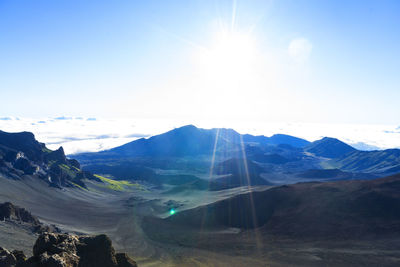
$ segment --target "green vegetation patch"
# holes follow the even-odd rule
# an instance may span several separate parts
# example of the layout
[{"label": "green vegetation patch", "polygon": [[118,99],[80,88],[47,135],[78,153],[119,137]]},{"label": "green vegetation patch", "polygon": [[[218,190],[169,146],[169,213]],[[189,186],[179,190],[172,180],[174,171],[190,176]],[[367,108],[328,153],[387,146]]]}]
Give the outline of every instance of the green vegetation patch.
[{"label": "green vegetation patch", "polygon": [[68,165],[64,164],[59,164],[60,167],[67,170],[71,170],[71,169]]},{"label": "green vegetation patch", "polygon": [[89,190],[83,187],[76,183],[72,182],[71,183],[72,185],[82,190],[89,191]]},{"label": "green vegetation patch", "polygon": [[80,172],[81,170],[78,168],[74,166],[71,166],[73,170]]},{"label": "green vegetation patch", "polygon": [[135,187],[136,189],[143,190],[143,188],[140,184],[134,183],[124,180],[119,181],[107,178],[104,177],[96,174],[93,175],[98,178],[105,184],[106,188],[116,191],[129,191],[130,188]]}]

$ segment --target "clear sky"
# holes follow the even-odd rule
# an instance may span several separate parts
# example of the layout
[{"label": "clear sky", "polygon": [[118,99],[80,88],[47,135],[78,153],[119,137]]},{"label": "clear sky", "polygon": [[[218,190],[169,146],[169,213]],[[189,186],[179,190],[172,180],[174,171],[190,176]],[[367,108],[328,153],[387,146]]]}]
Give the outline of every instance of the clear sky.
[{"label": "clear sky", "polygon": [[0,116],[43,117],[55,116],[120,117],[194,120],[253,120],[269,122],[297,122],[373,124],[399,124],[400,106],[400,1],[303,1],[299,0],[259,1],[206,1],[98,1],[48,0],[27,1],[0,0]]}]

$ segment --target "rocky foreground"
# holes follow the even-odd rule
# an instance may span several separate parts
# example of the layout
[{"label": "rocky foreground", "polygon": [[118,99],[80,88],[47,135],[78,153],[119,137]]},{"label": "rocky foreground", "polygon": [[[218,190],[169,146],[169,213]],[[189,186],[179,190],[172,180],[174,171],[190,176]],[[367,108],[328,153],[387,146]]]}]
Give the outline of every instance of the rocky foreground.
[{"label": "rocky foreground", "polygon": [[10,252],[6,249],[0,247],[0,267],[76,267],[137,267],[136,262],[131,259],[126,253],[115,253],[111,240],[106,235],[88,236],[80,236],[68,234],[42,233],[38,238],[33,248],[33,256],[27,259],[23,252],[15,250]]}]

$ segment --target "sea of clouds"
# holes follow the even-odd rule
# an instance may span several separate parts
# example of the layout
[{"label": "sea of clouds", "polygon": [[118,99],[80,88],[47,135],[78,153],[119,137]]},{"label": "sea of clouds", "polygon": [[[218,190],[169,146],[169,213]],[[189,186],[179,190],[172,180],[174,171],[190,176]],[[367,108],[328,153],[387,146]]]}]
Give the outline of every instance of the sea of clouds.
[{"label": "sea of clouds", "polygon": [[10,132],[30,131],[34,133],[37,140],[44,143],[51,149],[56,149],[62,145],[67,155],[82,152],[106,150],[140,138],[146,138],[184,125],[191,124],[201,128],[232,128],[241,133],[270,136],[277,133],[287,134],[314,141],[326,136],[337,138],[362,150],[369,150],[393,148],[400,148],[400,127],[395,125],[366,125],[344,124],[298,123],[280,123],[253,121],[229,121],[196,120],[195,122],[187,120],[175,120],[163,119],[101,118],[73,117],[62,116],[50,118],[28,118],[6,117],[0,118],[0,130]]}]

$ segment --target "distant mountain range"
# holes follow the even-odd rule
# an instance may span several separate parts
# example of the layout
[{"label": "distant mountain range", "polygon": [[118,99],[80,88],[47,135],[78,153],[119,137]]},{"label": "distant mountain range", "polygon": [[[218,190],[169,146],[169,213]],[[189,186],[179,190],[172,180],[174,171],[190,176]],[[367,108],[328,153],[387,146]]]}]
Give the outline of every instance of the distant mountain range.
[{"label": "distant mountain range", "polygon": [[[93,173],[97,173],[122,180],[133,180],[147,182],[160,186],[167,184],[178,186],[184,191],[185,184],[191,188],[218,190],[242,186],[296,183],[302,181],[314,181],[371,179],[400,172],[400,149],[392,149],[377,151],[360,151],[335,138],[324,138],[311,143],[306,140],[287,135],[278,134],[270,137],[241,134],[231,129],[220,128],[207,130],[188,125],[147,139],[142,138],[112,149],[95,153],[87,153],[72,155],[73,159],[67,159],[62,148],[54,151],[47,149],[45,145],[35,140],[33,134],[27,132],[17,133],[8,133],[0,131],[0,171],[18,180],[24,175],[34,175],[54,186],[85,186],[84,179],[100,180]],[[79,161],[83,167],[82,171]]]},{"label": "distant mountain range", "polygon": [[[201,177],[211,183],[218,182],[222,188],[250,185],[291,183],[310,180],[322,180],[371,179],[377,177],[381,177],[399,172],[400,150],[396,149],[380,151],[360,151],[338,139],[326,137],[311,143],[303,139],[287,135],[277,134],[270,137],[241,134],[231,129],[220,128],[207,130],[188,125],[147,139],[142,138],[112,149],[95,153],[85,153],[72,155],[81,162],[85,170],[110,175],[117,179],[146,180],[144,173],[158,184],[168,183],[168,177],[164,176],[159,170],[169,170],[178,175],[190,173],[194,177]],[[244,162],[248,162],[241,167],[240,173],[234,166],[240,166]]]},{"label": "distant mountain range", "polygon": [[181,157],[209,155],[213,153],[215,148],[215,153],[232,153],[240,150],[242,144],[249,144],[265,146],[271,145],[286,144],[296,147],[304,147],[310,143],[306,140],[286,135],[278,134],[270,137],[260,136],[253,136],[248,134],[242,135],[231,129],[212,129],[208,130],[198,128],[192,125],[187,125],[159,135],[153,136],[147,139],[142,138],[112,149],[95,153],[84,153],[73,156],[83,160],[87,159],[90,160],[98,158],[115,157],[123,158],[130,157]]}]

